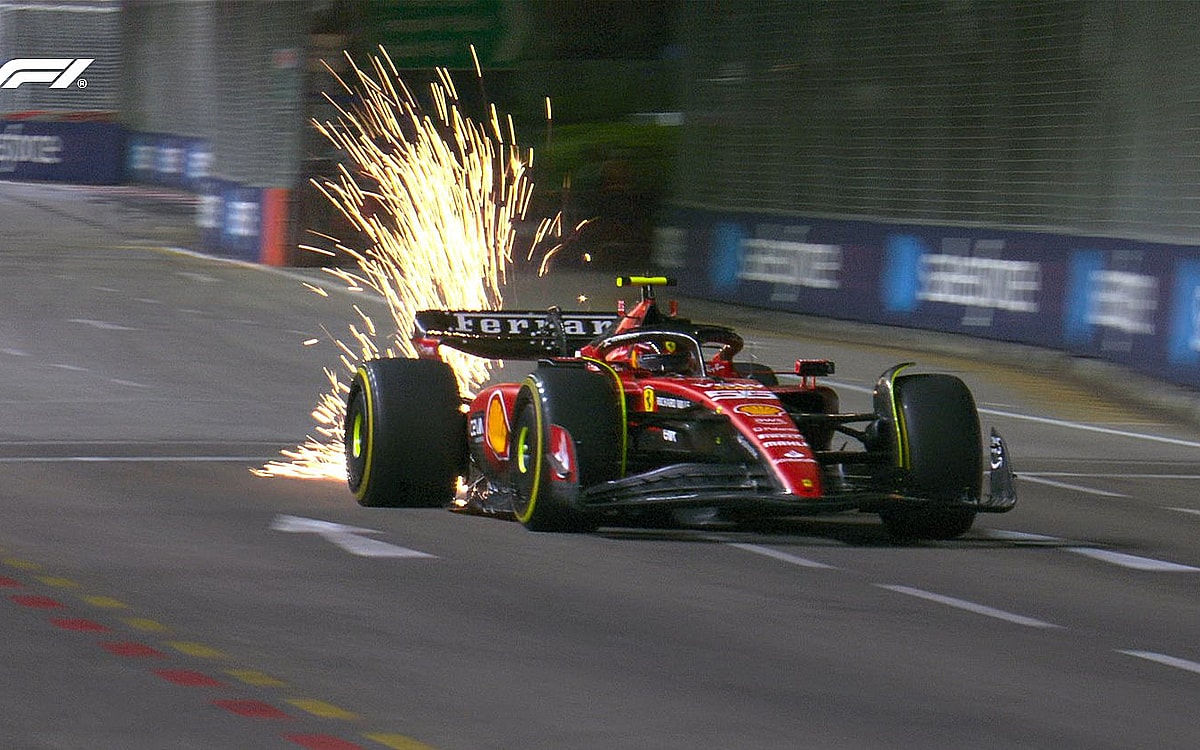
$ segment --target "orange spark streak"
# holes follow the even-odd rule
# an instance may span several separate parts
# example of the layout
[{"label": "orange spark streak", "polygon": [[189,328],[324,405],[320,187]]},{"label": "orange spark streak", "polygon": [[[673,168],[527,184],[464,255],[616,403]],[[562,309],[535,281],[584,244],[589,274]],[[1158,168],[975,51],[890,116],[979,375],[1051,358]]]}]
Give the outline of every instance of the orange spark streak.
[{"label": "orange spark streak", "polygon": [[[312,182],[371,243],[361,250],[337,245],[355,260],[356,269],[324,268],[351,291],[369,290],[385,302],[391,319],[379,326],[357,305],[353,305],[353,319],[344,338],[331,336],[345,378],[326,367],[329,388],[314,407],[315,433],[296,449],[280,451],[285,460],[271,461],[253,473],[263,476],[345,480],[342,423],[349,380],[361,360],[384,356],[416,357],[410,338],[415,312],[425,309],[499,309],[517,238],[513,223],[522,219],[533,188],[528,172],[533,153],[519,150],[510,117],[507,144],[494,106],[488,106],[488,123],[478,123],[463,115],[449,71],[438,70],[438,80],[429,87],[434,113],[424,111],[401,79],[383,48],[367,72],[346,55],[354,75],[349,83],[331,70],[341,86],[359,102],[351,108],[339,107],[335,121],[313,122],[318,131],[347,156],[352,168],[341,167],[337,178]],[[460,392],[469,396],[487,379],[493,362],[448,350],[444,353],[458,377]],[[539,228],[529,252],[553,232],[562,222],[545,220]]]}]

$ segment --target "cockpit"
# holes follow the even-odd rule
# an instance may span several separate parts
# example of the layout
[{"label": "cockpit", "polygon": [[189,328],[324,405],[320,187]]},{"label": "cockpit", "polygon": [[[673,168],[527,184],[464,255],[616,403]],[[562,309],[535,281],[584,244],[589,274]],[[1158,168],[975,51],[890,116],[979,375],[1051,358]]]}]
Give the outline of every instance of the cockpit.
[{"label": "cockpit", "polygon": [[600,357],[609,364],[631,369],[636,372],[654,375],[678,375],[688,377],[703,377],[705,372],[700,345],[696,339],[684,333],[663,331],[635,331],[611,336],[598,345]]}]

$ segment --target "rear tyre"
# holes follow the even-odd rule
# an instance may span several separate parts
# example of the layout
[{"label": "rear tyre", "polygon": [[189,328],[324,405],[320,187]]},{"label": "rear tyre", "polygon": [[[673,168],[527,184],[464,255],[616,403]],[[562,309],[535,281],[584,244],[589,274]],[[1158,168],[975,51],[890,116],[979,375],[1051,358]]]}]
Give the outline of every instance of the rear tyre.
[{"label": "rear tyre", "polygon": [[891,509],[880,514],[889,535],[899,539],[951,539],[966,533],[972,526],[976,513],[961,504],[979,500],[982,486],[983,466],[981,432],[975,402],[967,386],[958,377],[942,374],[920,374],[897,377],[894,383],[894,395],[899,426],[898,464],[907,470],[905,493],[930,500],[926,506]]},{"label": "rear tyre", "polygon": [[371,507],[439,507],[453,499],[457,480],[466,461],[466,430],[455,378],[449,366],[439,361],[412,359],[379,359],[362,363],[356,372],[348,394],[345,422],[345,452],[348,486],[360,505]]},{"label": "rear tyre", "polygon": [[581,493],[586,487],[620,477],[624,454],[625,426],[615,379],[605,373],[566,367],[544,367],[529,375],[515,401],[509,464],[514,492],[513,506],[516,517],[526,528],[535,531],[577,532],[595,530],[599,517],[580,505]]}]

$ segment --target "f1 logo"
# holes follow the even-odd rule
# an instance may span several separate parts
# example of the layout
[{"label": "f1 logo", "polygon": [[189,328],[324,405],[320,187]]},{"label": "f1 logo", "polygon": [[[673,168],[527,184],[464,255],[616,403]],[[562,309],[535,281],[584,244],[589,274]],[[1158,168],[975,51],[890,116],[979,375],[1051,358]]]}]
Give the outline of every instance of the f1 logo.
[{"label": "f1 logo", "polygon": [[10,60],[0,67],[0,89],[14,89],[26,83],[48,83],[52,89],[64,89],[79,81],[81,87],[86,85],[80,77],[95,59],[89,58],[22,58]]}]

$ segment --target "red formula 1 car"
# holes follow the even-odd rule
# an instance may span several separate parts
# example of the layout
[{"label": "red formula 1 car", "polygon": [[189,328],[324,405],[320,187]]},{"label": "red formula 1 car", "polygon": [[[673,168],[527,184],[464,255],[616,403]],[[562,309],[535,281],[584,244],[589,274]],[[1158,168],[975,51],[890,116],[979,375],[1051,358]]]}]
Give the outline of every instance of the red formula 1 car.
[{"label": "red formula 1 car", "polygon": [[[909,374],[910,362],[890,368],[878,379],[871,413],[842,413],[837,392],[817,380],[835,371],[829,360],[798,360],[788,374],[735,359],[744,343],[731,328],[694,322],[659,310],[653,288],[673,282],[665,277],[625,277],[617,284],[641,286],[641,299],[632,310],[610,314],[549,311],[423,311],[416,316],[418,359],[378,359],[361,364],[352,382],[347,402],[345,449],[350,489],[363,506],[449,506],[511,516],[536,531],[581,531],[608,524],[731,523],[764,517],[852,511],[879,513],[889,533],[898,538],[952,538],[967,532],[978,512],[1006,512],[1016,504],[1014,479],[1003,440],[991,431],[989,492],[983,493],[985,457],[979,420],[972,394],[961,380],[948,374]],[[488,358],[537,360],[537,368],[521,382],[489,385],[471,400],[460,399],[452,369],[437,356],[443,345]]]}]

